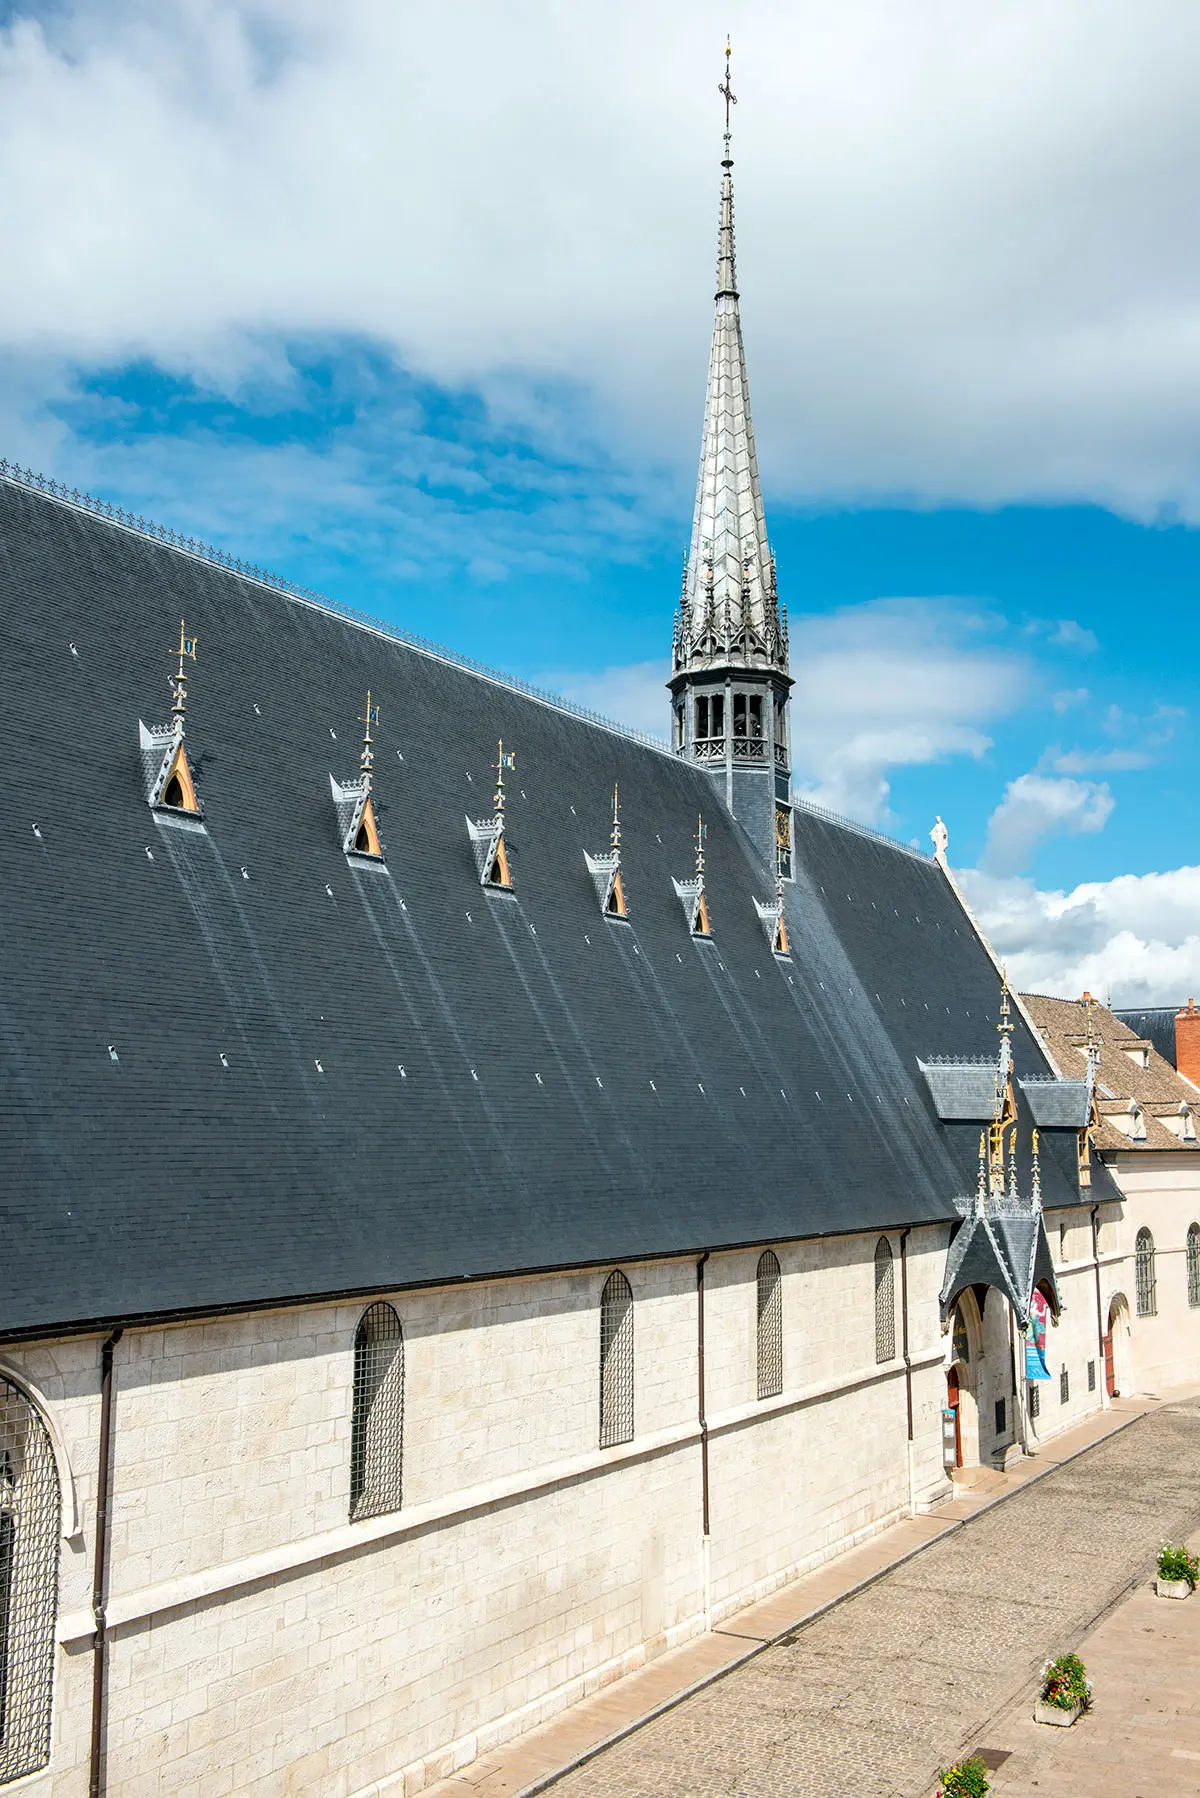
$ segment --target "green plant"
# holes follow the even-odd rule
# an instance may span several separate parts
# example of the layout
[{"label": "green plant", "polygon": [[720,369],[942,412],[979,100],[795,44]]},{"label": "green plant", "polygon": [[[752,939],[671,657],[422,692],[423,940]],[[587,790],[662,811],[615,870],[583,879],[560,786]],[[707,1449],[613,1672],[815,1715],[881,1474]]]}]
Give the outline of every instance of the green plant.
[{"label": "green plant", "polygon": [[1191,1554],[1185,1545],[1164,1542],[1158,1553],[1157,1571],[1159,1578],[1165,1581],[1186,1581],[1194,1590],[1200,1578],[1200,1557]]},{"label": "green plant", "polygon": [[1059,1656],[1043,1668],[1040,1702],[1065,1710],[1070,1710],[1078,1703],[1084,1711],[1090,1708],[1092,1688],[1083,1663],[1077,1655],[1072,1653]]},{"label": "green plant", "polygon": [[942,1771],[939,1775],[940,1787],[939,1798],[985,1798],[990,1789],[984,1762],[975,1755]]}]

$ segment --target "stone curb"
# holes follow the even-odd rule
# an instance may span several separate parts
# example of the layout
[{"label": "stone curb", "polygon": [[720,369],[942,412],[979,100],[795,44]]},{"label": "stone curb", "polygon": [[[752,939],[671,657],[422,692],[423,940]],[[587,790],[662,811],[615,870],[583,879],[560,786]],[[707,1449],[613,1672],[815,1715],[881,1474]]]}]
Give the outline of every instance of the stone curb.
[{"label": "stone curb", "polygon": [[[773,1636],[756,1643],[726,1665],[709,1672],[551,1772],[514,1792],[511,1798],[535,1798],[622,1741],[748,1663],[769,1648],[778,1646],[943,1540],[961,1530],[992,1509],[1016,1497],[1042,1479],[1113,1438],[1155,1410],[1166,1407],[1157,1406],[1133,1413],[1093,1442],[1087,1443],[1032,1473],[1022,1484],[986,1500],[970,1517],[952,1520],[934,1535],[821,1604]],[[1005,1712],[1014,1700],[1010,1697],[1000,1709]],[[1105,1604],[1104,1611],[1118,1601],[1114,1599]],[[1137,1580],[1118,1595],[1121,1599]]]}]

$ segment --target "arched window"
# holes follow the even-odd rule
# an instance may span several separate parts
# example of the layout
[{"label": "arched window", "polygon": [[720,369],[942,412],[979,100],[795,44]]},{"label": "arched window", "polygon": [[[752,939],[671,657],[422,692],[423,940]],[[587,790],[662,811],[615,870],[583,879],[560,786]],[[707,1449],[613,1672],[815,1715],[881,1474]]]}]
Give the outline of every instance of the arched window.
[{"label": "arched window", "polygon": [[402,1474],[404,1403],[404,1344],[400,1321],[391,1305],[378,1300],[362,1316],[355,1334],[350,1495],[350,1514],[352,1521],[398,1510],[402,1502]]},{"label": "arched window", "polygon": [[1138,1316],[1150,1316],[1156,1314],[1155,1250],[1152,1234],[1146,1227],[1138,1231],[1135,1242],[1136,1307]]},{"label": "arched window", "polygon": [[876,1248],[874,1260],[875,1304],[875,1346],[877,1363],[885,1363],[895,1357],[895,1314],[894,1271],[892,1250],[886,1237],[880,1237]]},{"label": "arched window", "polygon": [[782,1347],[782,1302],[780,1265],[774,1252],[767,1250],[760,1257],[757,1270],[757,1390],[759,1400],[779,1395],[783,1388]]},{"label": "arched window", "polygon": [[634,1354],[632,1293],[628,1280],[621,1271],[615,1269],[606,1280],[601,1301],[600,1359],[600,1447],[607,1447],[630,1441],[634,1435]]},{"label": "arched window", "polygon": [[1200,1224],[1194,1223],[1188,1229],[1186,1240],[1187,1293],[1189,1307],[1200,1307]]},{"label": "arched window", "polygon": [[57,1611],[60,1516],[60,1484],[49,1434],[34,1405],[20,1389],[0,1377],[0,1785],[43,1768],[49,1761]]}]

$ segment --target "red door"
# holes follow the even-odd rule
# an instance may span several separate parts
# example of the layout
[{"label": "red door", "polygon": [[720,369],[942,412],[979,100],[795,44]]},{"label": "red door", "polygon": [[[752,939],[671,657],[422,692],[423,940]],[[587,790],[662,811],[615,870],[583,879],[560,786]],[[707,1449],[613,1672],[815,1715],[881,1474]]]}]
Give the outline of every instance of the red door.
[{"label": "red door", "polygon": [[957,1367],[953,1366],[947,1371],[947,1406],[954,1411],[955,1429],[955,1450],[956,1454],[955,1465],[960,1468],[963,1464],[962,1457],[960,1397],[960,1392]]},{"label": "red door", "polygon": [[1110,1321],[1110,1326],[1103,1340],[1105,1380],[1107,1393],[1110,1398],[1116,1397],[1113,1340],[1113,1329]]}]

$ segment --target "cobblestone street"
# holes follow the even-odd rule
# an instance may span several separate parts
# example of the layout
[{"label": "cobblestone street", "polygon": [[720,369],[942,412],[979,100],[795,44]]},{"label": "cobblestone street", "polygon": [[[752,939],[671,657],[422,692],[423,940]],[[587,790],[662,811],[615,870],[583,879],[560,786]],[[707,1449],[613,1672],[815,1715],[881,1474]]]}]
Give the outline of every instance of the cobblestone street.
[{"label": "cobblestone street", "polygon": [[[559,1780],[553,1798],[853,1798],[924,1798],[938,1769],[958,1751],[989,1740],[1048,1656],[1072,1645],[1137,1579],[1147,1580],[1159,1542],[1192,1534],[1200,1520],[1200,1408],[1189,1402],[1149,1415],[981,1515],[871,1586]],[[1049,1794],[1084,1789],[1047,1780],[1038,1789]],[[1153,1790],[1200,1791],[1198,1783],[1153,1786]],[[1175,1762],[1182,1778],[1191,1763]]]}]

